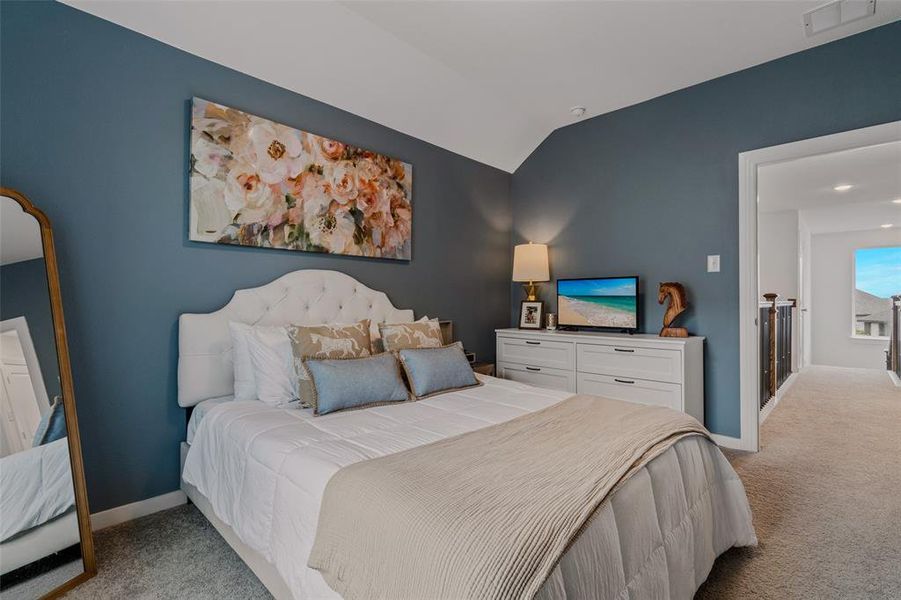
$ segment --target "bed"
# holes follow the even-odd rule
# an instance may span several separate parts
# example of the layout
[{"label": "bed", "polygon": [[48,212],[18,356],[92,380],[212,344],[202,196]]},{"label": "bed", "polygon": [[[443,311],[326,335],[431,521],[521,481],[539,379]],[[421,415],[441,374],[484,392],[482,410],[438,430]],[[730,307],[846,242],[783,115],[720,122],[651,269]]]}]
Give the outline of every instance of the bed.
[{"label": "bed", "polygon": [[[497,425],[558,405],[572,395],[479,375],[482,385],[418,401],[314,417],[307,409],[271,407],[260,402],[237,402],[230,399],[232,380],[228,328],[230,319],[250,324],[349,322],[365,318],[390,322],[412,321],[412,311],[395,310],[384,294],[368,288],[344,274],[328,271],[295,271],[261,288],[239,291],[225,308],[210,314],[182,316],[180,322],[179,403],[193,408],[185,450],[182,489],[277,598],[339,598],[318,571],[305,566],[314,542],[323,495],[331,477],[346,466],[412,449]],[[730,547],[757,543],[742,483],[717,447],[706,438],[691,435],[678,441],[619,485],[599,507],[557,563],[535,597],[545,599],[603,598],[607,597],[690,598],[704,580],[717,556]]]},{"label": "bed", "polygon": [[0,489],[7,490],[16,489],[18,494],[0,494],[0,574],[4,575],[10,572],[79,542],[79,538],[67,438],[63,438],[4,457],[0,461]]}]

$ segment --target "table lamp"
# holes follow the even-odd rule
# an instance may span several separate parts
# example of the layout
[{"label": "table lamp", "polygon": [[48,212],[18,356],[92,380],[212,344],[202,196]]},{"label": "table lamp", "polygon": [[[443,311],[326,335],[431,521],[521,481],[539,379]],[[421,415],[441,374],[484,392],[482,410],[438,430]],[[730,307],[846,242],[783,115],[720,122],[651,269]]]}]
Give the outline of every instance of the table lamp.
[{"label": "table lamp", "polygon": [[528,301],[537,301],[537,289],[536,282],[549,281],[548,251],[546,244],[535,244],[531,243],[516,245],[514,249],[513,272],[512,280],[516,282],[523,282]]}]

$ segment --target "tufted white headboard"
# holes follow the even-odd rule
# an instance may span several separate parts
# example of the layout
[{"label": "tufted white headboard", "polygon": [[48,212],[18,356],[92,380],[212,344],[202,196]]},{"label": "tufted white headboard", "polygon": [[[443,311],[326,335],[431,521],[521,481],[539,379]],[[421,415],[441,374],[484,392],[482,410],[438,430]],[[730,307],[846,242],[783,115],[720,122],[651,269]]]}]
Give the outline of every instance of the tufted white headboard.
[{"label": "tufted white headboard", "polygon": [[206,314],[181,314],[179,322],[178,401],[181,407],[193,406],[206,399],[232,394],[234,386],[232,348],[228,324],[232,321],[255,325],[284,325],[288,324],[315,325],[327,323],[351,323],[366,319],[376,322],[408,322],[413,320],[413,310],[396,310],[384,293],[372,290],[346,274],[327,270],[300,270],[285,275],[261,287],[236,291],[231,300],[220,310]]}]

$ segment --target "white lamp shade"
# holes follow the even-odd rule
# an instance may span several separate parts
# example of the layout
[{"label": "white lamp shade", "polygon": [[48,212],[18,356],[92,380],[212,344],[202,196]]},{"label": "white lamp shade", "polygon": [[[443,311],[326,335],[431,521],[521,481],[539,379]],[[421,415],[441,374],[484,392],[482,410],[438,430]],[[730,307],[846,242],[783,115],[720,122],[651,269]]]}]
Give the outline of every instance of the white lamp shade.
[{"label": "white lamp shade", "polygon": [[548,251],[545,244],[529,244],[515,245],[514,251],[513,272],[512,281],[522,282],[537,281],[549,281]]}]

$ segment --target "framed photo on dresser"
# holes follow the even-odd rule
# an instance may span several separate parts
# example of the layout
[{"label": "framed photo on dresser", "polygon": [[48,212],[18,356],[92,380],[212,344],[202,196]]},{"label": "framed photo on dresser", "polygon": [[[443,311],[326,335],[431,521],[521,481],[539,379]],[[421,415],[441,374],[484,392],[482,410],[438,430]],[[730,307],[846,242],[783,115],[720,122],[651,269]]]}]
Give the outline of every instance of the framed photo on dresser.
[{"label": "framed photo on dresser", "polygon": [[534,301],[524,300],[521,304],[519,323],[519,328],[524,329],[541,329],[544,312],[544,305],[543,301]]}]

